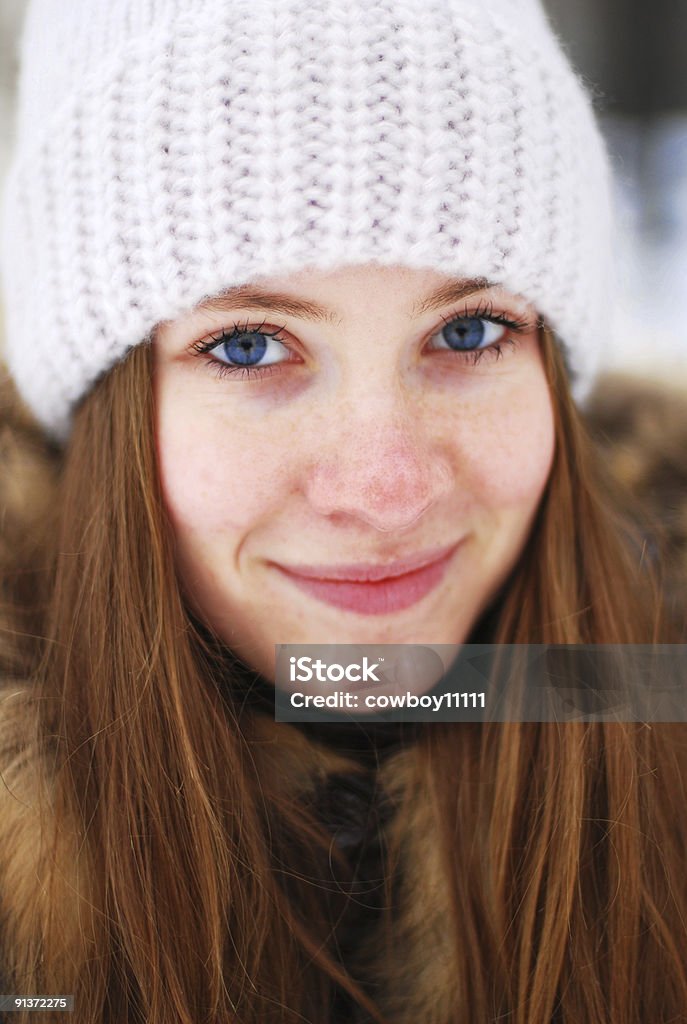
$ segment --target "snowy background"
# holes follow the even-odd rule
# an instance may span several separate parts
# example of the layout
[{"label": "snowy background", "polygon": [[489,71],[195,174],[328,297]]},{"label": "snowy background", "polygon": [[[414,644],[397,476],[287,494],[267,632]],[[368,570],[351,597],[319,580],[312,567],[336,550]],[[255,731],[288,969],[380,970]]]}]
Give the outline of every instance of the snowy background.
[{"label": "snowy background", "polygon": [[[684,314],[687,303],[687,49],[687,2],[680,0],[573,0],[545,0],[545,6],[570,58],[592,90],[615,169],[618,223],[616,249],[621,296],[614,333],[604,358],[608,369],[626,369],[652,376],[687,379],[687,325]],[[13,93],[17,70],[16,43],[26,0],[0,0],[0,190],[7,163],[12,135]],[[0,307],[0,341],[2,332],[2,311]]]}]

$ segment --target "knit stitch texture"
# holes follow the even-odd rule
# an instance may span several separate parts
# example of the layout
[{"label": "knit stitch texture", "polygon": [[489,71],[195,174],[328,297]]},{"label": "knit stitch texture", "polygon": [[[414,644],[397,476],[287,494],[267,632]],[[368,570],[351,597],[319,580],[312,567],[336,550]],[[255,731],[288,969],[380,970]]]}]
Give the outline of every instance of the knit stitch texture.
[{"label": "knit stitch texture", "polygon": [[22,395],[52,437],[67,440],[75,406],[104,372],[150,335],[156,324],[187,314],[203,299],[260,276],[367,261],[433,269],[454,277],[484,277],[530,300],[562,340],[577,400],[586,396],[609,328],[610,254],[610,195],[607,159],[587,94],[570,66],[535,0],[258,0],[35,0],[30,5],[21,42],[16,142],[3,197],[0,269],[7,319],[7,362]]}]

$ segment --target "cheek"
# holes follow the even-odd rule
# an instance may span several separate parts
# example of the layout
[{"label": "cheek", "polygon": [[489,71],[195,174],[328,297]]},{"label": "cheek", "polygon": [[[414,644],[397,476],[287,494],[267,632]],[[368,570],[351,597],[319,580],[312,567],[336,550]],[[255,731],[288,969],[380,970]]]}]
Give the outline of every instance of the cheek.
[{"label": "cheek", "polygon": [[262,432],[239,429],[213,409],[205,421],[199,422],[197,406],[193,415],[185,416],[178,406],[162,402],[159,408],[157,427],[157,446],[162,488],[166,505],[175,525],[187,532],[201,531],[210,535],[218,530],[240,530],[252,526],[279,504],[280,492],[279,476],[284,472],[277,448]]},{"label": "cheek", "polygon": [[463,437],[464,443],[461,447],[461,461],[483,506],[493,509],[531,507],[539,501],[550,472],[555,446],[553,412],[548,390],[542,381],[542,386],[530,388],[511,395],[508,401],[493,406],[476,416],[468,437]]}]

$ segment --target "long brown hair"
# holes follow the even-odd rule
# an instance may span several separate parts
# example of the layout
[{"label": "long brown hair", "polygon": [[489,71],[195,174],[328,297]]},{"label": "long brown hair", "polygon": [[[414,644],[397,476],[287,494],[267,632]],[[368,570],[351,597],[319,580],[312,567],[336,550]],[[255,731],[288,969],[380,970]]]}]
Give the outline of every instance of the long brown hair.
[{"label": "long brown hair", "polygon": [[[446,938],[455,1004],[444,1011],[413,1004],[428,987],[414,963],[415,986],[403,987],[403,964],[396,995],[380,999],[381,1011],[335,961],[317,878],[318,857],[328,842],[307,805],[279,786],[279,757],[289,757],[290,728],[269,772],[254,721],[233,698],[232,656],[193,620],[174,570],[174,541],[162,502],[155,455],[151,348],[143,343],[99,381],[77,411],[67,451],[55,454],[54,500],[46,503],[29,594],[19,644],[37,727],[30,738],[40,755],[41,849],[50,868],[26,915],[36,940],[11,953],[23,991],[71,990],[84,1023],[325,1022],[335,987],[346,989],[374,1020],[509,1021],[513,1024],[616,1024],[681,1017],[687,1010],[687,968],[683,956],[687,915],[684,731],[676,726],[629,724],[432,725],[420,738],[410,784],[398,795],[400,823],[412,821],[414,796],[431,809],[454,933]],[[511,643],[648,643],[673,637],[662,607],[660,581],[619,491],[604,480],[584,424],[570,397],[560,349],[547,329],[542,331],[542,347],[555,407],[557,448],[550,480],[528,544],[503,596],[493,640]],[[65,953],[65,936],[78,935],[84,954],[78,962]],[[397,843],[389,852],[392,864],[404,856]]]}]

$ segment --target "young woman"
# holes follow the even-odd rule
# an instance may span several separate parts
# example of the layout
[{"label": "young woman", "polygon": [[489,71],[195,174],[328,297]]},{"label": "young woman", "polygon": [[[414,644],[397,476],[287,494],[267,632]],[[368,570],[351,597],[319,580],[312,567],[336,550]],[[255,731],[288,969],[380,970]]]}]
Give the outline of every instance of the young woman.
[{"label": "young woman", "polygon": [[681,725],[622,722],[291,724],[274,721],[275,644],[653,643],[683,640],[682,572],[666,587],[659,556],[671,541],[606,474],[583,407],[608,326],[609,213],[607,165],[588,102],[534,0],[348,3],[319,0],[80,3],[33,0],[24,31],[16,150],[4,200],[3,269],[9,371],[3,440],[0,932],[4,992],[18,996],[12,1020],[33,1019],[27,997],[74,996],[74,1019],[89,1024],[511,1021],[515,1024],[625,1024],[678,1020],[687,1014],[685,806],[687,738]]}]

